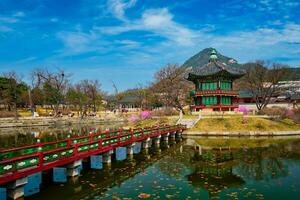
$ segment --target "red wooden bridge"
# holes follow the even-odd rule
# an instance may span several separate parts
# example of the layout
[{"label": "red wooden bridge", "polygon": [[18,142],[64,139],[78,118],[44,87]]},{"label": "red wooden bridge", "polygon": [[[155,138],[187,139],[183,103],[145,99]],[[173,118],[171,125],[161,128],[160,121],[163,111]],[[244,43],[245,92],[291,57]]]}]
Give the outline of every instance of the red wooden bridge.
[{"label": "red wooden bridge", "polygon": [[89,135],[52,142],[42,143],[5,150],[0,150],[0,185],[16,180],[41,171],[48,170],[54,167],[66,165],[74,161],[78,160],[97,154],[103,153],[114,149],[115,148],[125,146],[154,137],[176,132],[181,132],[187,128],[181,125],[177,125],[175,126],[164,126],[141,129],[123,129],[111,131],[98,132]]}]

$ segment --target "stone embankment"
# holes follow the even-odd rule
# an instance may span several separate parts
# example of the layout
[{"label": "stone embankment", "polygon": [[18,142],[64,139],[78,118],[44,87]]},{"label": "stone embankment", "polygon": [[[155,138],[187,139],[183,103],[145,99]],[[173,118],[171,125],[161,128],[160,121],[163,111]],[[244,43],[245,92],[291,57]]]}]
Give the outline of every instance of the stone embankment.
[{"label": "stone embankment", "polygon": [[285,136],[300,135],[300,130],[294,131],[250,131],[232,132],[212,132],[214,131],[209,132],[193,131],[188,131],[188,130],[182,133],[183,136]]},{"label": "stone embankment", "polygon": [[82,119],[78,117],[72,117],[74,118],[68,117],[61,117],[57,118],[49,117],[38,117],[34,118],[32,117],[24,118],[26,117],[15,120],[17,119],[8,118],[4,118],[0,119],[0,128],[7,128],[22,127],[43,126],[51,126],[64,125],[85,124],[101,123],[110,122],[122,122],[126,120],[122,118],[108,118],[90,117],[84,118]]}]

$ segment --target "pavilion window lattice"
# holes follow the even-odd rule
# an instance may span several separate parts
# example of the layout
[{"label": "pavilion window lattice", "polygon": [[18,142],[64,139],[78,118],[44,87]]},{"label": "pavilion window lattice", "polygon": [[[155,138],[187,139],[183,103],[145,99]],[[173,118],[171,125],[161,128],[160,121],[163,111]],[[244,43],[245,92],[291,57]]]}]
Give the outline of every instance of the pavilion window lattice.
[{"label": "pavilion window lattice", "polygon": [[226,97],[221,97],[221,104],[226,105],[231,105],[232,102],[231,99],[232,101],[231,97],[230,97],[224,96]]},{"label": "pavilion window lattice", "polygon": [[213,96],[205,96],[203,97],[202,98],[202,103],[206,106],[210,106],[218,104],[217,103],[217,97]]},{"label": "pavilion window lattice", "polygon": [[208,91],[217,90],[218,85],[217,82],[206,82],[202,83],[202,90],[204,91]]},{"label": "pavilion window lattice", "polygon": [[220,89],[223,90],[231,90],[231,82],[229,81],[223,81],[221,82],[220,83]]}]

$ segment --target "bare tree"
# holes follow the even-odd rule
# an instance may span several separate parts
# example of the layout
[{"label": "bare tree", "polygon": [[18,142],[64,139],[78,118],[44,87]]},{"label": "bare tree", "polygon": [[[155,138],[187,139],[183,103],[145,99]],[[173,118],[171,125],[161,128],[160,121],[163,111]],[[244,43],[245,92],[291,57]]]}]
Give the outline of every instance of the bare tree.
[{"label": "bare tree", "polygon": [[37,87],[42,87],[45,97],[45,103],[47,103],[51,105],[51,106],[54,105],[54,108],[55,116],[57,116],[59,107],[60,104],[63,103],[64,97],[69,81],[70,74],[66,74],[64,71],[60,69],[56,72],[51,72],[46,69],[37,69],[32,72],[32,80],[33,84]]},{"label": "bare tree", "polygon": [[97,111],[97,106],[101,104],[102,96],[100,86],[101,88],[101,84],[97,81],[99,80],[84,80],[80,82],[80,84],[82,87],[84,91],[84,94],[87,96],[88,100],[89,106],[93,108],[93,112],[96,113]]},{"label": "bare tree", "polygon": [[152,86],[152,90],[154,94],[159,100],[163,102],[164,105],[173,107],[177,109],[182,111],[184,113],[183,107],[186,99],[189,93],[188,91],[191,89],[191,84],[186,80],[184,76],[185,74],[185,69],[180,67],[176,64],[169,64],[157,72],[156,73],[154,82]]},{"label": "bare tree", "polygon": [[244,65],[246,70],[246,74],[241,81],[242,87],[250,91],[254,98],[258,110],[265,108],[269,104],[272,97],[280,92],[280,85],[279,83],[284,77],[287,72],[286,69],[288,66],[276,63],[269,64],[264,61],[257,61],[253,63],[248,63]]}]

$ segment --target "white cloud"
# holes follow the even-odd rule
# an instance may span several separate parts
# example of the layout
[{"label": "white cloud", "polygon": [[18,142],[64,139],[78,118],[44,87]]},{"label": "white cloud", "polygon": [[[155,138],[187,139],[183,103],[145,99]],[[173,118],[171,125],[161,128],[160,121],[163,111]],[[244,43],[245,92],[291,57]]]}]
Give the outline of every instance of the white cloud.
[{"label": "white cloud", "polygon": [[89,34],[78,31],[79,32],[60,32],[57,34],[58,38],[62,41],[64,45],[64,49],[61,52],[62,54],[67,55],[74,55],[82,53],[90,52],[95,50],[95,44],[96,36],[92,33]]},{"label": "white cloud", "polygon": [[[145,59],[137,55],[141,54],[146,55],[148,61],[150,60],[154,62],[161,63],[160,59],[154,58],[163,54],[165,60],[178,62],[187,58],[186,56],[195,53],[203,48],[212,46],[225,51],[230,56],[239,58],[244,62],[248,59],[269,58],[293,52],[297,49],[299,50],[300,34],[300,24],[292,23],[286,24],[282,22],[276,24],[276,28],[272,28],[267,24],[254,30],[242,31],[233,31],[229,33],[220,35],[214,32],[219,27],[210,24],[204,25],[199,29],[192,29],[175,21],[173,14],[166,8],[161,8],[157,9],[149,9],[142,12],[140,17],[136,19],[127,19],[119,25],[113,26],[95,26],[87,32],[82,32],[82,30],[78,30],[74,32],[65,32],[58,34],[59,38],[63,41],[65,48],[63,51],[69,52],[69,54],[79,54],[87,52],[101,52],[117,49],[120,54],[126,54],[124,61],[129,57],[133,60]],[[140,38],[136,41],[126,38],[126,34],[121,34],[134,31],[141,31],[141,35],[145,40],[141,40]],[[149,38],[152,42],[145,41]],[[295,45],[291,49],[291,44]],[[180,55],[177,54],[180,50]],[[122,35],[121,39],[118,38]]]},{"label": "white cloud", "polygon": [[59,21],[58,18],[52,18],[51,17],[50,22],[53,22],[54,23]]},{"label": "white cloud", "polygon": [[187,28],[180,24],[175,22],[173,19],[173,15],[169,12],[167,8],[160,9],[150,9],[145,11],[142,15],[141,19],[131,21],[124,24],[120,26],[106,27],[96,27],[96,29],[101,31],[102,33],[111,34],[113,35],[131,31],[146,31],[151,32],[158,36],[166,38],[180,45],[187,46],[193,45],[193,41],[198,35],[197,31],[192,30]]},{"label": "white cloud", "polygon": [[113,15],[120,20],[125,21],[127,21],[127,18],[125,16],[125,11],[130,8],[134,6],[136,4],[137,0],[108,0],[107,5],[108,3],[108,8]]},{"label": "white cloud", "polygon": [[0,32],[12,32],[13,30],[13,29],[7,26],[1,25],[0,26]]},{"label": "white cloud", "polygon": [[212,40],[214,44],[230,45],[234,45],[247,46],[253,48],[253,47],[270,46],[274,45],[278,43],[292,43],[290,42],[299,43],[300,41],[300,25],[298,24],[288,24],[279,29],[266,28],[262,28],[252,31],[245,31],[235,32],[228,36],[214,36],[216,37],[211,36],[211,40]]},{"label": "white cloud", "polygon": [[18,22],[18,19],[14,17],[4,17],[6,16],[2,17],[0,15],[0,23],[12,24]]},{"label": "white cloud", "polygon": [[140,47],[140,43],[132,40],[116,40],[118,41],[113,41],[116,43],[120,45],[124,48],[131,49],[135,49]]},{"label": "white cloud", "polygon": [[21,11],[18,11],[20,12],[15,12],[17,13],[13,14],[13,17],[24,17],[25,15],[25,13]]},{"label": "white cloud", "polygon": [[1,16],[0,14],[0,32],[11,32],[15,30],[12,28],[14,24],[15,24],[20,21],[19,20],[20,18],[25,16],[26,15],[22,12],[16,12],[16,13],[9,15],[3,15]]}]

